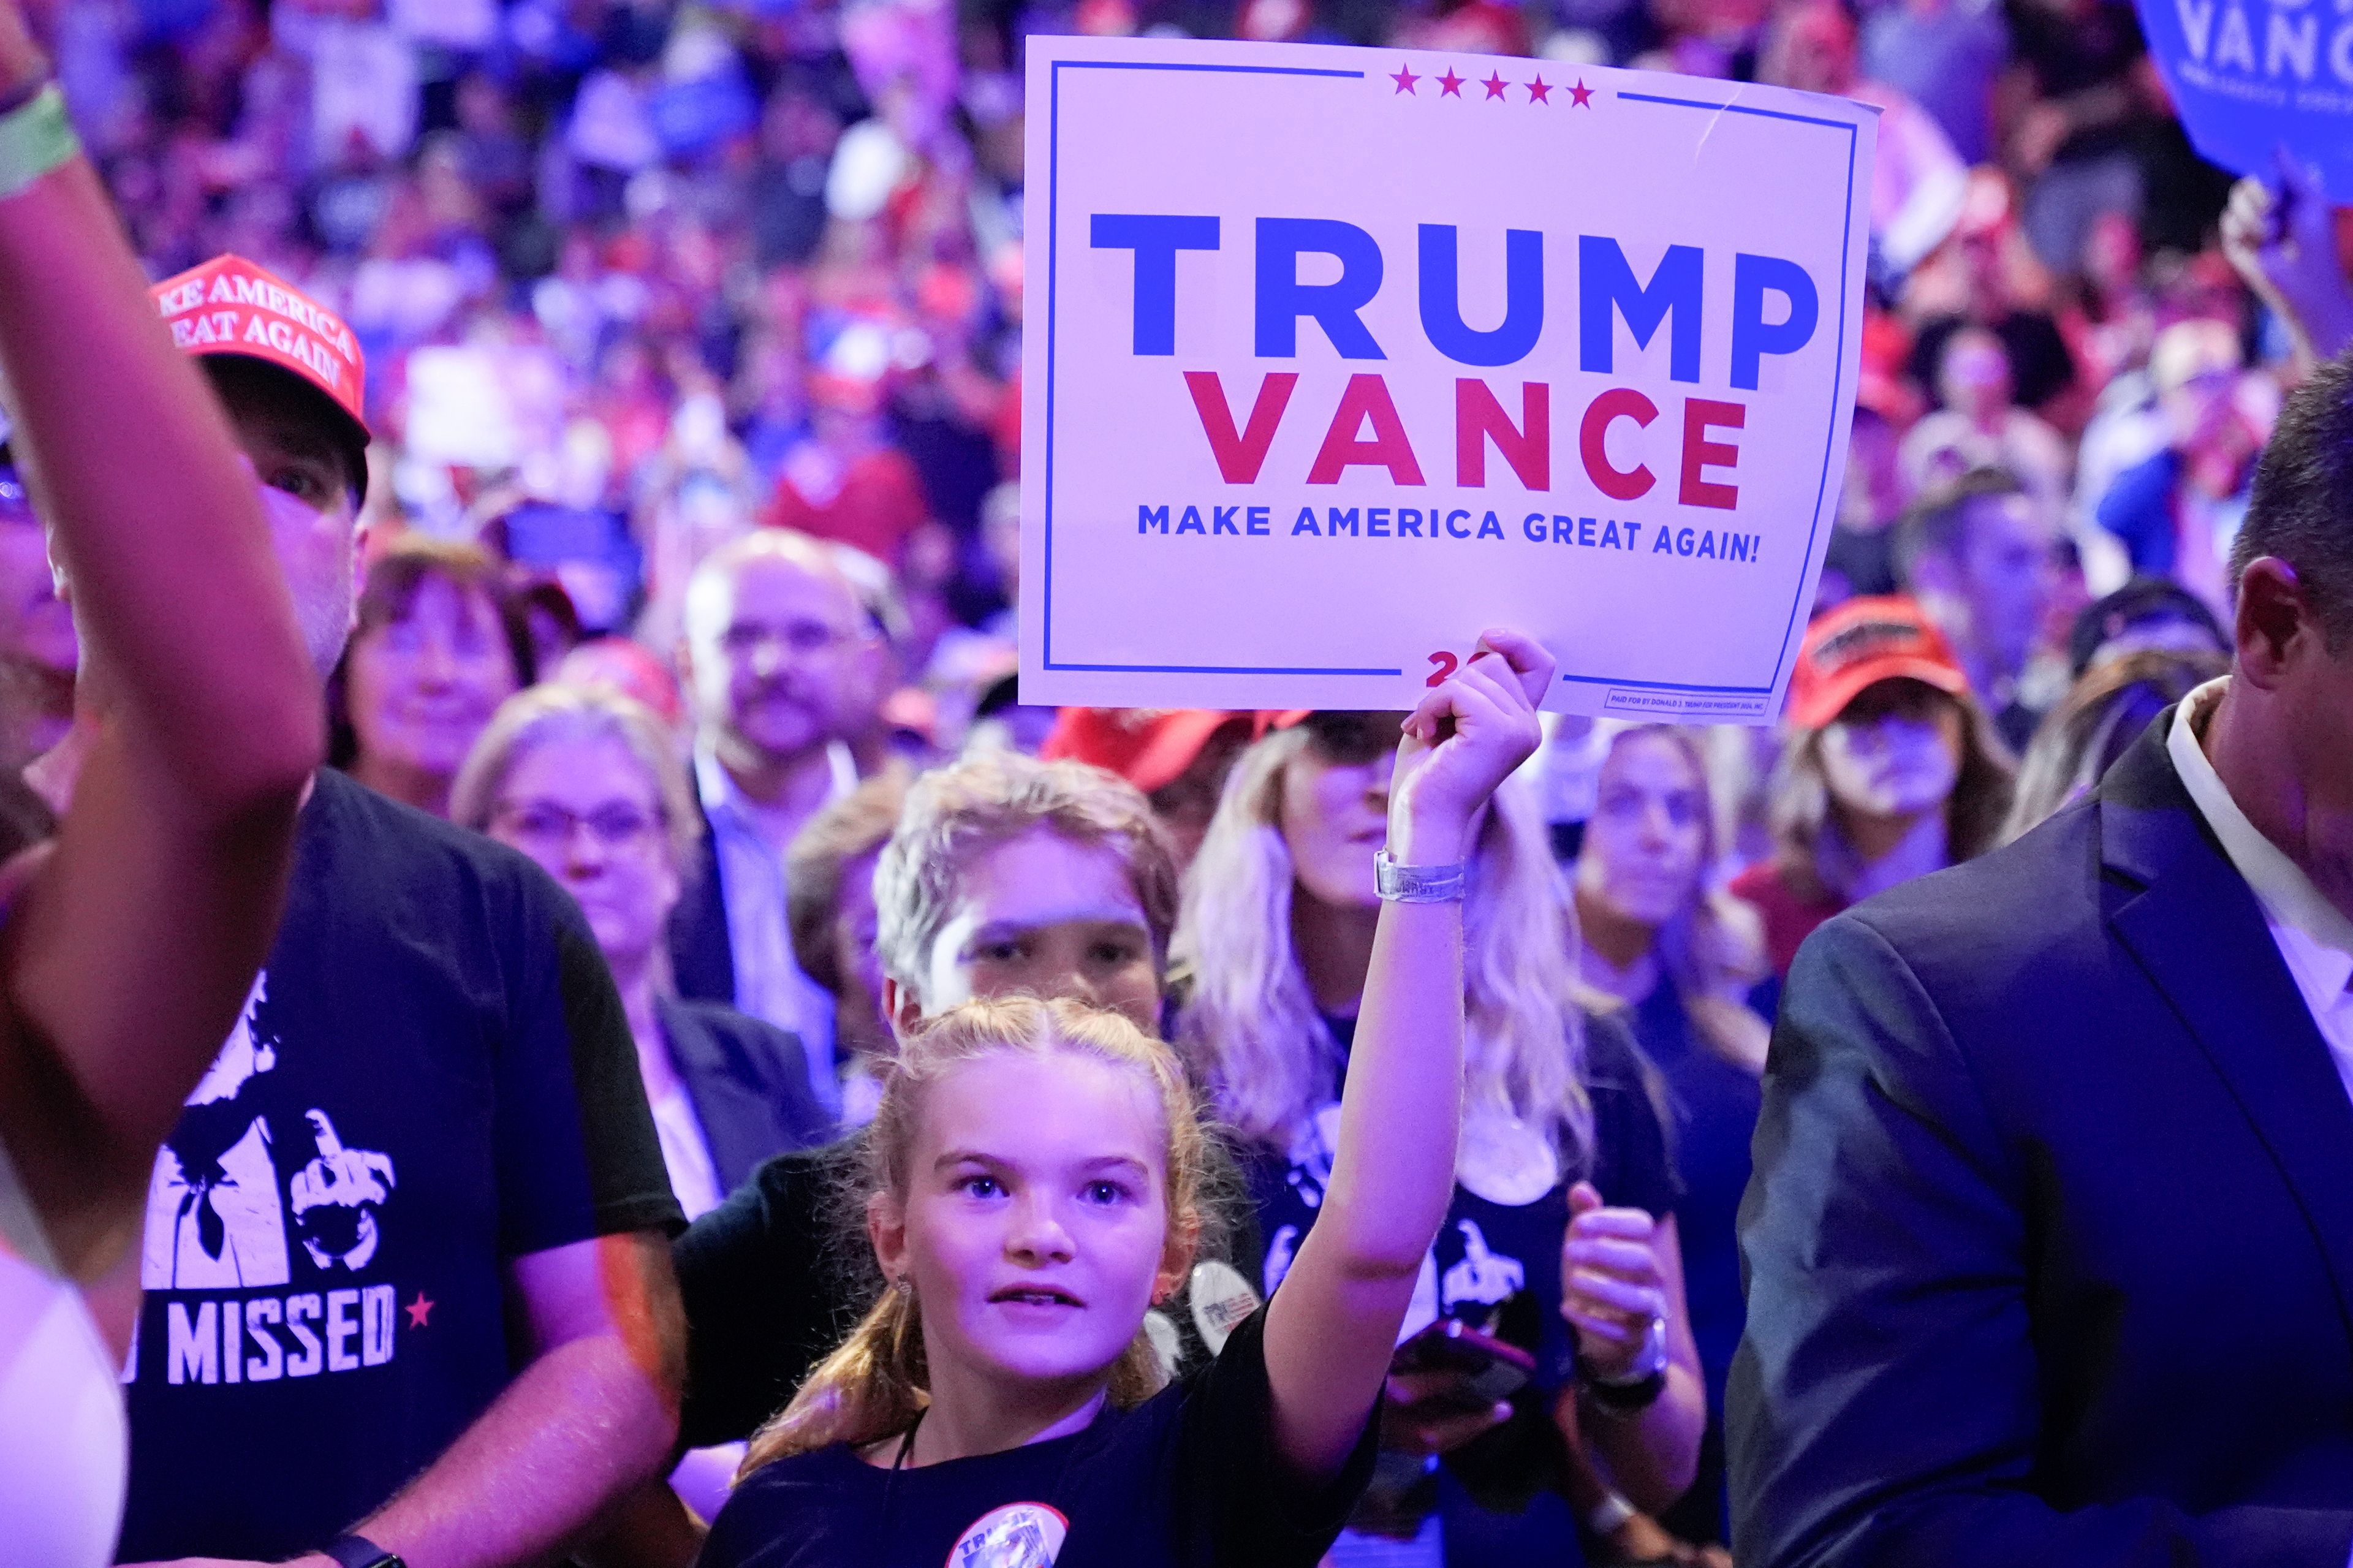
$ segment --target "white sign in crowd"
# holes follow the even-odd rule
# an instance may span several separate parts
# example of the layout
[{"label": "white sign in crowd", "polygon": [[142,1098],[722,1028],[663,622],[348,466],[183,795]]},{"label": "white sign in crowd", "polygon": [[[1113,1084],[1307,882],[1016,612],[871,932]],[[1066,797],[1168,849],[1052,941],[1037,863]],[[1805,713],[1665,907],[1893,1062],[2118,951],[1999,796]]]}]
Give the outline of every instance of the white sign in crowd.
[{"label": "white sign in crowd", "polygon": [[1838,503],[1856,374],[1875,113],[1859,103],[1781,89],[1545,61],[1291,45],[1049,37],[1029,43],[1020,684],[1026,702],[1147,707],[1405,709],[1458,664],[1482,626],[1509,624],[1545,640],[1562,671],[1547,706],[1566,711],[1766,722],[1778,713]]}]

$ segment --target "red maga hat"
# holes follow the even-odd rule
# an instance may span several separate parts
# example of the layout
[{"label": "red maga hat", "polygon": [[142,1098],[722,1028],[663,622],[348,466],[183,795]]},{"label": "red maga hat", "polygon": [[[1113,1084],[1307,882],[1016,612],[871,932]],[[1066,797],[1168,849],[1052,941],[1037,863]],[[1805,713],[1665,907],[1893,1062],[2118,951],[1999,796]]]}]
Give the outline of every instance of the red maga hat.
[{"label": "red maga hat", "polygon": [[1075,760],[1117,773],[1147,795],[1181,776],[1219,731],[1234,722],[1249,727],[1253,736],[1264,731],[1258,715],[1244,710],[1099,709],[1063,707],[1039,753],[1046,760]]},{"label": "red maga hat", "polygon": [[[364,417],[364,357],[353,335],[343,320],[266,269],[238,256],[223,255],[154,286],[150,291],[178,347],[194,356],[234,355],[259,361],[290,374],[324,398],[339,436],[355,455],[363,454],[371,436]],[[354,472],[365,474],[364,460]]]},{"label": "red maga hat", "polygon": [[1865,688],[1885,679],[1908,678],[1957,698],[1968,695],[1968,680],[1942,635],[1913,599],[1896,595],[1850,599],[1814,621],[1807,629],[1788,688],[1788,714],[1793,723],[1809,730],[1828,726]]}]

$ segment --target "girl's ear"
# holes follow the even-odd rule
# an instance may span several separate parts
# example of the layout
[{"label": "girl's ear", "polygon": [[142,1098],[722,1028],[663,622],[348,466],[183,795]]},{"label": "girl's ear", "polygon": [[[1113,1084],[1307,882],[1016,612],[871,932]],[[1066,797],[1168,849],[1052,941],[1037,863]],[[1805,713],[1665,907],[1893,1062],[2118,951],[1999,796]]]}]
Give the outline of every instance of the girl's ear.
[{"label": "girl's ear", "polygon": [[867,1228],[885,1283],[894,1285],[903,1277],[909,1266],[904,1206],[885,1194],[876,1194],[868,1200]]},{"label": "girl's ear", "polygon": [[1182,1223],[1172,1221],[1160,1268],[1155,1273],[1155,1300],[1156,1304],[1165,1304],[1181,1289],[1189,1273],[1198,1252],[1200,1226],[1197,1219]]}]

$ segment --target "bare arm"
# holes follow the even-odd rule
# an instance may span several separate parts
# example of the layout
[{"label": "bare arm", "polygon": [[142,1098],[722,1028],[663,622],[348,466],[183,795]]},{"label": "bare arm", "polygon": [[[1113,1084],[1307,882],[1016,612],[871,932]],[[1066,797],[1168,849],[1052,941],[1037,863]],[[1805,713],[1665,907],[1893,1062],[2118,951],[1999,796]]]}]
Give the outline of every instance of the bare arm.
[{"label": "bare arm", "polygon": [[[195,368],[173,347],[91,167],[79,156],[0,204],[0,364],[7,374],[15,447],[70,584],[79,624],[111,677],[111,700],[53,853],[32,879],[0,940],[6,1023],[0,1029],[0,1131],[67,1268],[81,1279],[102,1273],[132,1235],[155,1147],[232,1024],[276,929],[302,784],[322,752],[322,699],[228,424]],[[13,0],[0,0],[0,83],[14,87],[46,71]]]},{"label": "bare arm", "polygon": [[[1450,903],[1382,905],[1343,1100],[1337,1150],[1319,1217],[1268,1309],[1264,1344],[1274,1405],[1276,1448],[1299,1476],[1324,1479],[1340,1471],[1381,1391],[1418,1273],[1451,1201],[1461,1110],[1463,1033],[1461,904]],[[1475,658],[1409,718],[1391,789],[1389,851],[1401,864],[1446,865],[1467,858],[1479,813],[1498,784],[1532,752],[1539,737],[1534,704],[1549,688],[1553,662],[1540,647],[1514,636],[1490,632]]]},{"label": "bare arm", "polygon": [[[640,1231],[604,1237],[525,1256],[511,1265],[510,1293],[529,1330],[534,1358],[498,1399],[418,1479],[355,1530],[416,1568],[477,1568],[549,1562],[590,1530],[610,1506],[667,1462],[675,1435],[683,1374],[684,1325],[664,1239]],[[322,1556],[300,1560],[308,1568],[332,1568]]]}]

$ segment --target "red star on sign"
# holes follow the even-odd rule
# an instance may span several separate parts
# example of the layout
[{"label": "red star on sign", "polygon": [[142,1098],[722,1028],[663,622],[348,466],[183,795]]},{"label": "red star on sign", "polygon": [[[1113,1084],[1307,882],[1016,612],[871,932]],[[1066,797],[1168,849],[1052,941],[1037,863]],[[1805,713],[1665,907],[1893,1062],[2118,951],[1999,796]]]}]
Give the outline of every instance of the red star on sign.
[{"label": "red star on sign", "polygon": [[1501,78],[1499,73],[1494,73],[1482,84],[1487,89],[1487,97],[1490,100],[1504,98],[1508,84]]},{"label": "red star on sign", "polygon": [[1580,80],[1570,89],[1574,106],[1589,108],[1589,100],[1592,91]]},{"label": "red star on sign", "polygon": [[409,1317],[411,1327],[420,1329],[427,1326],[429,1313],[436,1304],[420,1290],[417,1300],[404,1308]]},{"label": "red star on sign", "polygon": [[1548,102],[1548,97],[1552,88],[1539,77],[1525,85],[1531,102]]},{"label": "red star on sign", "polygon": [[1449,70],[1439,79],[1441,89],[1441,95],[1460,96],[1460,90],[1466,79],[1458,78],[1452,71],[1450,65]]},{"label": "red star on sign", "polygon": [[1414,94],[1414,83],[1422,79],[1411,73],[1409,67],[1401,67],[1399,72],[1394,74],[1389,78],[1397,84],[1396,90],[1400,93]]}]

